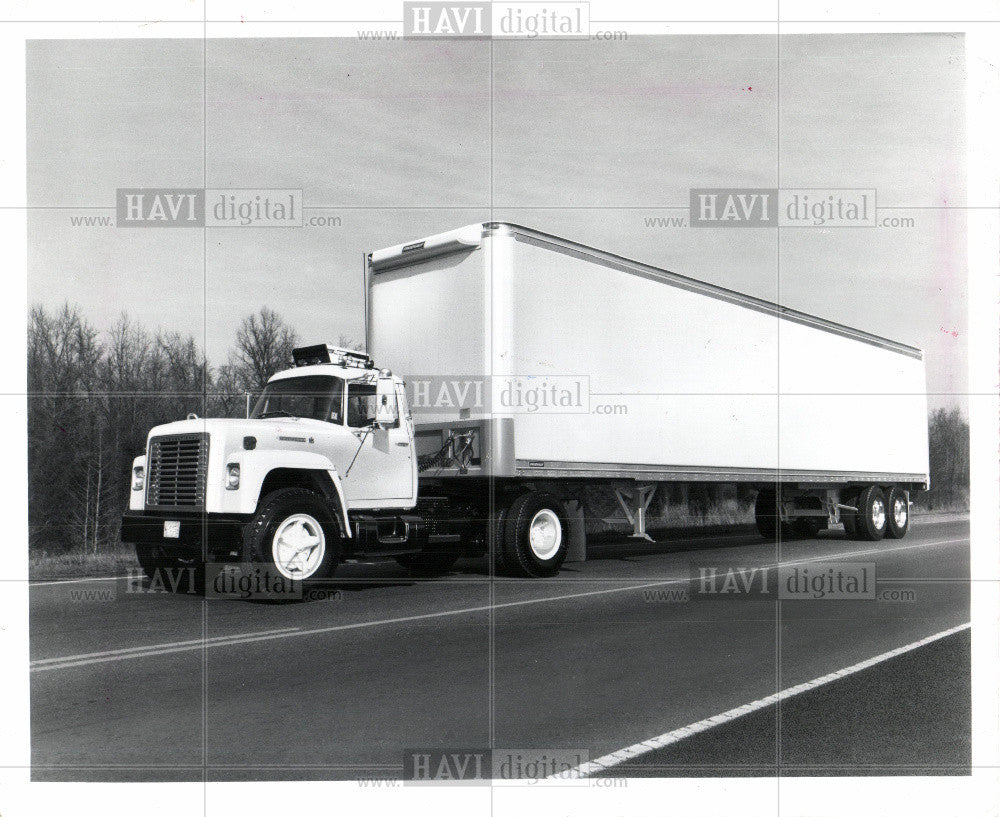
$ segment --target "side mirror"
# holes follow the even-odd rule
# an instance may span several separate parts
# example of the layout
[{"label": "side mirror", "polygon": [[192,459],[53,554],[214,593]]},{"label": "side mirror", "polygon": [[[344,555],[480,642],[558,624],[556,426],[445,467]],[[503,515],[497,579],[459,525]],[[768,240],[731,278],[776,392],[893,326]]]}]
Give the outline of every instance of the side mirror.
[{"label": "side mirror", "polygon": [[386,376],[380,373],[376,386],[376,423],[381,429],[393,426],[398,422],[398,411],[395,390],[395,385],[391,375]]}]

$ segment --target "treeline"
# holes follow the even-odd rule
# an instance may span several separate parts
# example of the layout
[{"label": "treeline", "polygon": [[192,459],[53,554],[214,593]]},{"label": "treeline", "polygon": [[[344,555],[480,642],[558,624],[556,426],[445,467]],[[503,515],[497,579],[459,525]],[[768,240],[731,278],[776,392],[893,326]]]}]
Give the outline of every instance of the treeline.
[{"label": "treeline", "polygon": [[[28,469],[30,549],[47,553],[83,552],[96,553],[117,543],[121,513],[129,495],[132,458],[144,450],[147,431],[153,426],[183,418],[191,412],[201,417],[243,417],[247,407],[273,373],[287,366],[298,337],[279,315],[266,307],[242,319],[226,362],[213,368],[193,336],[147,329],[125,315],[103,334],[90,324],[78,307],[67,305],[54,313],[36,305],[30,312],[28,335]],[[928,509],[967,507],[969,475],[969,427],[958,409],[938,409],[929,416],[931,490],[916,498]],[[716,488],[693,485],[671,500],[682,499],[694,516],[708,514],[721,500],[710,492]],[[341,335],[339,345],[358,348],[356,343]]]},{"label": "treeline", "polygon": [[929,510],[967,510],[969,506],[970,464],[970,431],[968,423],[958,408],[945,409],[939,408],[930,413],[929,420],[929,450],[930,490],[917,495],[914,502]]}]

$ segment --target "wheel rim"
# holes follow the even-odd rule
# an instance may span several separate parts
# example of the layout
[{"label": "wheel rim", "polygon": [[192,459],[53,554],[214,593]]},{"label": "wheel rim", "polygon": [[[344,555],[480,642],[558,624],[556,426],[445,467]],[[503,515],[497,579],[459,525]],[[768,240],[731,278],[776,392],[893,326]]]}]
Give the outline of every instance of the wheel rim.
[{"label": "wheel rim", "polygon": [[872,501],[871,508],[871,520],[876,530],[880,530],[884,527],[886,519],[886,514],[884,501],[880,498],[876,498]]},{"label": "wheel rim", "polygon": [[562,527],[559,518],[552,510],[546,508],[538,511],[532,519],[529,528],[529,545],[533,554],[540,560],[548,560],[554,557],[560,548],[562,536]]},{"label": "wheel rim", "polygon": [[272,559],[279,572],[287,578],[301,580],[309,578],[318,570],[325,556],[325,536],[321,525],[315,518],[307,514],[295,514],[286,518],[278,527],[272,539]]},{"label": "wheel rim", "polygon": [[904,528],[907,524],[908,514],[907,502],[901,498],[895,498],[893,505],[893,515],[896,527],[900,529]]}]

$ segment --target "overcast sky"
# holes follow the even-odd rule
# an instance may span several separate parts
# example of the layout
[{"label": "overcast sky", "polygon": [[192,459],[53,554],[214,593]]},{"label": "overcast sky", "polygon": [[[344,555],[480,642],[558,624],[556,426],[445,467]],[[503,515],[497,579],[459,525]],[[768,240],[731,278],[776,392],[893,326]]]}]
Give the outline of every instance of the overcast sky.
[{"label": "overcast sky", "polygon": [[[632,37],[626,42],[572,41],[494,42],[479,41],[361,42],[349,39],[209,39],[204,57],[201,40],[35,41],[28,43],[28,192],[29,214],[29,298],[50,307],[76,302],[103,329],[124,310],[147,325],[200,337],[213,364],[223,362],[241,317],[265,304],[280,312],[306,343],[362,334],[362,255],[368,251],[477,221],[514,221],[925,348],[932,406],[965,404],[966,377],[966,223],[965,206],[964,49],[961,34],[782,36],[758,36]],[[648,218],[684,214],[692,187],[876,187],[880,207],[919,208],[881,211],[879,215],[913,217],[911,228],[698,229],[649,227]],[[339,216],[340,227],[173,229],[71,227],[70,216],[113,214],[116,187],[303,188],[309,215]]]}]

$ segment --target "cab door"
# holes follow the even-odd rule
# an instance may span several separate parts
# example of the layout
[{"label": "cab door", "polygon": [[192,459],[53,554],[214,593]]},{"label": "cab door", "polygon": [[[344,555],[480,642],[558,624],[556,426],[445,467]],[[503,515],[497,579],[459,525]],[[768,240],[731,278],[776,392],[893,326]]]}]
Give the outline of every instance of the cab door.
[{"label": "cab door", "polygon": [[343,437],[348,444],[339,446],[335,458],[348,502],[353,508],[410,508],[413,503],[414,475],[415,465],[412,459],[411,438],[408,428],[408,419],[402,416],[397,402],[396,422],[389,428],[379,428],[374,425],[376,414],[376,387],[374,383],[354,382],[347,383],[345,425],[350,434]]}]

